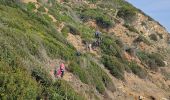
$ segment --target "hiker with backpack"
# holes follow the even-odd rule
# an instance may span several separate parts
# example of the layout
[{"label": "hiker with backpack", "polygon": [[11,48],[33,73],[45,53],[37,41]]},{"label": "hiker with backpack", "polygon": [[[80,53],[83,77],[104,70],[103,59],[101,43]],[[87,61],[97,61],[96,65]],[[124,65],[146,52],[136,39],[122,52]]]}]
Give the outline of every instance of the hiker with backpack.
[{"label": "hiker with backpack", "polygon": [[99,39],[101,34],[101,33],[98,29],[95,33],[95,38]]},{"label": "hiker with backpack", "polygon": [[55,71],[57,72],[53,74],[55,74],[55,77],[58,77],[56,78],[61,77],[61,79],[64,75],[65,70],[65,66],[64,63],[61,63],[59,69]]},{"label": "hiker with backpack", "polygon": [[65,68],[64,62],[63,64],[62,62],[60,66],[61,74],[61,78],[64,76]]}]

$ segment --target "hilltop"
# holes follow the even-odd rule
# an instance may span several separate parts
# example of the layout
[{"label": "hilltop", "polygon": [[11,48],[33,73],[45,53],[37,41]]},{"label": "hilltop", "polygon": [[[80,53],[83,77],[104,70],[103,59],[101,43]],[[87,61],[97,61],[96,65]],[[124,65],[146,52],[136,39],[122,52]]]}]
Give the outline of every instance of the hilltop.
[{"label": "hilltop", "polygon": [[[162,25],[143,12],[124,0],[0,0],[0,99],[4,100],[9,99],[30,99],[65,100],[65,99],[74,100],[138,100],[140,96],[146,100],[166,100],[170,99],[170,35]],[[65,77],[57,79],[53,73],[56,68],[59,68],[61,61],[66,65]],[[101,31],[99,44],[96,44],[98,39],[94,33],[97,31]],[[93,48],[88,49],[87,46],[92,43]]]}]

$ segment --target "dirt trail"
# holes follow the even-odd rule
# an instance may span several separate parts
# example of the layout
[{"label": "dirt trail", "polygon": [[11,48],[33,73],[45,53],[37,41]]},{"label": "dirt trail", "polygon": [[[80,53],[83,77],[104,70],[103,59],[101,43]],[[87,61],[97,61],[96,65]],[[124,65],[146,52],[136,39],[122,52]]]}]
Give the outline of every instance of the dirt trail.
[{"label": "dirt trail", "polygon": [[95,50],[91,48],[90,50],[91,51],[87,50],[87,46],[82,43],[82,40],[80,36],[78,35],[74,35],[70,33],[68,33],[67,40],[78,50],[76,51],[81,51],[79,52],[84,53],[88,51],[96,56],[96,57],[100,57],[99,56],[98,52],[97,54],[98,50],[97,49]]},{"label": "dirt trail", "polygon": [[91,88],[86,84],[83,83],[79,80],[81,79],[79,79],[74,75],[71,73],[67,71],[66,72],[63,78],[65,80],[74,88],[75,91],[76,89],[76,92],[81,94],[87,99],[93,98],[89,96],[89,95],[85,92],[90,91]]},{"label": "dirt trail", "polygon": [[82,40],[80,36],[78,35],[74,35],[70,33],[68,33],[68,35],[67,39],[78,51],[85,52],[85,48],[86,49],[83,43],[82,44]]}]

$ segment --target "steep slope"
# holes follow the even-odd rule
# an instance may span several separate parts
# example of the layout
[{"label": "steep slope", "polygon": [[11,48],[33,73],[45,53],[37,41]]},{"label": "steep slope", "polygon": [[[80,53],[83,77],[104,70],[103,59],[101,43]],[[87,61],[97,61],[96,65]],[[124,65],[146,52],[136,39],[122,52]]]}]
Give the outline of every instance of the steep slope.
[{"label": "steep slope", "polygon": [[[8,1],[4,0],[0,0],[0,81],[0,99],[46,99],[63,100],[68,99],[75,100],[97,100],[138,100],[141,96],[144,100],[165,99],[170,99],[169,95],[170,95],[170,48],[168,43],[170,35],[163,26],[142,12],[123,0],[14,0]],[[61,62],[65,62],[66,68],[65,75],[61,80],[54,77],[54,69],[58,69]],[[93,46],[96,42],[97,38],[95,38],[94,34],[96,30],[102,31],[100,43],[101,44]],[[92,48],[88,49],[89,44],[92,44]]]}]

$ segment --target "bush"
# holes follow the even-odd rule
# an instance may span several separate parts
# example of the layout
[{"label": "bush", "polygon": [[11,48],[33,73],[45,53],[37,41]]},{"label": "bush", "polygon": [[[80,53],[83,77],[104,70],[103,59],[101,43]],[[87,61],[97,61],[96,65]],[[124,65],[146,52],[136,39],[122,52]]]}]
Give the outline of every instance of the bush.
[{"label": "bush", "polygon": [[137,38],[132,42],[138,43],[142,42],[148,45],[151,45],[150,41],[147,39],[145,39],[147,38],[141,35],[139,35],[138,38]]},{"label": "bush", "polygon": [[136,52],[135,48],[128,48],[127,50],[126,48],[126,53],[127,51],[130,55],[135,57],[136,56]]},{"label": "bush", "polygon": [[152,34],[148,36],[151,38],[149,39],[156,41],[158,41],[158,38],[156,34]]},{"label": "bush", "polygon": [[47,93],[51,96],[50,97],[49,99],[57,99],[57,98],[61,100],[61,99],[64,100],[62,99],[75,100],[85,100],[85,98],[81,95],[80,94],[75,92],[74,90],[66,81],[62,80],[57,80],[53,85],[51,88],[52,95],[51,93]]},{"label": "bush", "polygon": [[37,10],[41,12],[45,12],[46,11],[44,7],[42,6],[40,6]]},{"label": "bush", "polygon": [[87,20],[92,19],[96,20],[97,25],[102,28],[107,28],[107,29],[113,26],[114,26],[114,22],[110,19],[112,18],[110,18],[105,14],[104,13],[102,10],[98,9],[86,9],[86,10],[81,12],[80,17],[81,15],[81,19],[85,20],[83,21],[89,21]]},{"label": "bush", "polygon": [[77,75],[82,82],[88,84],[88,77],[86,76],[88,76],[85,69],[84,69],[79,65],[75,62],[77,61],[72,61],[68,67],[70,72],[71,71],[73,74]]},{"label": "bush", "polygon": [[106,88],[111,91],[114,92],[116,91],[116,87],[115,86],[112,82],[112,78],[111,80],[110,77],[105,73],[100,74],[102,75],[102,80]]},{"label": "bush", "polygon": [[72,25],[68,25],[69,29],[69,32],[73,34],[74,35],[80,35],[80,31],[75,27]]},{"label": "bush", "polygon": [[32,79],[31,75],[24,69],[20,67],[18,67],[14,69],[9,66],[7,66],[9,65],[3,62],[0,62],[0,86],[1,84],[0,91],[0,98],[1,100],[14,99],[37,99],[35,98],[39,95],[39,91],[40,93],[38,82],[37,84],[36,80]]},{"label": "bush", "polygon": [[133,21],[136,15],[136,10],[133,6],[126,4],[124,4],[120,9],[118,13],[118,16],[126,20],[127,21],[131,22],[132,21]]},{"label": "bush", "polygon": [[36,9],[36,7],[34,3],[29,2],[27,5],[27,11],[31,12],[32,11]]},{"label": "bush", "polygon": [[[69,71],[73,72],[73,74],[77,75],[80,79],[83,82],[90,85],[93,85],[99,93],[103,94],[105,91],[105,87],[112,91],[115,91],[115,87],[108,75],[104,72],[100,66],[91,60],[92,59],[88,57],[90,56],[85,55],[83,56],[82,54],[82,56],[76,59],[75,59],[70,63],[69,67]],[[87,61],[89,63],[86,63]],[[84,62],[85,60],[86,62]]]},{"label": "bush", "polygon": [[153,53],[149,55],[149,58],[155,60],[155,61],[157,65],[157,66],[162,67],[166,66],[165,65],[164,61],[164,57],[161,55],[157,53]]},{"label": "bush", "polygon": [[104,36],[106,37],[103,37],[102,43],[100,47],[101,47],[102,52],[107,55],[111,55],[115,56],[119,58],[122,58],[122,49],[115,43],[115,39],[112,38],[108,36]]},{"label": "bush", "polygon": [[102,28],[107,28],[107,29],[112,27],[113,25],[113,23],[109,20],[107,18],[101,17],[97,17],[96,20],[97,25],[101,27]]},{"label": "bush", "polygon": [[130,62],[129,65],[129,66],[133,73],[137,75],[139,77],[143,79],[147,77],[147,72],[142,68],[134,62]]},{"label": "bush", "polygon": [[16,7],[20,4],[21,4],[20,0],[1,0],[0,3],[1,4],[9,6]]},{"label": "bush", "polygon": [[115,41],[117,45],[121,48],[124,48],[124,44],[122,40],[120,39],[116,39],[116,41]]},{"label": "bush", "polygon": [[137,55],[141,61],[150,67],[151,69],[156,71],[158,68],[159,67],[164,67],[165,66],[164,59],[160,54],[156,53],[151,53],[151,54],[144,52],[137,52]]},{"label": "bush", "polygon": [[105,67],[109,69],[111,74],[117,78],[123,80],[124,78],[124,72],[125,68],[124,70],[124,65],[115,58],[107,56],[103,56],[102,59],[102,61]]},{"label": "bush", "polygon": [[124,24],[123,26],[125,26],[129,31],[134,32],[139,34],[138,30],[136,29],[132,26],[128,24]]},{"label": "bush", "polygon": [[47,73],[44,69],[37,67],[38,68],[34,68],[32,71],[32,78],[33,76],[36,80],[38,82],[45,86],[48,86],[52,84],[52,80],[49,74],[48,75],[48,71]]},{"label": "bush", "polygon": [[69,27],[65,26],[61,31],[65,37],[67,37],[70,30],[69,31]]}]

